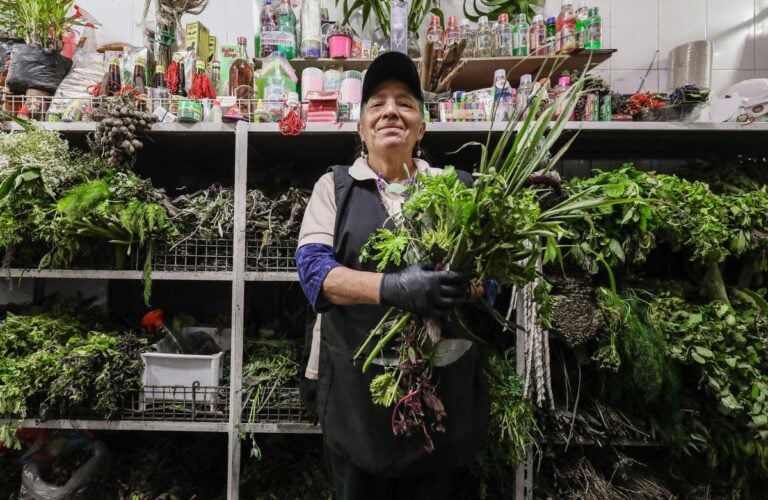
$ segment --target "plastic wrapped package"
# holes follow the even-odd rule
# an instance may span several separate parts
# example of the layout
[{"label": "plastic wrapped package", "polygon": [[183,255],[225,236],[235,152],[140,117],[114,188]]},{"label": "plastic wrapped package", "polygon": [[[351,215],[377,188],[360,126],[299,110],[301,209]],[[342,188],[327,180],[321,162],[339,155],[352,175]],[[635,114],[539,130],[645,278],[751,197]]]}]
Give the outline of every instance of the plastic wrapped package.
[{"label": "plastic wrapped package", "polygon": [[110,457],[106,445],[98,440],[85,445],[93,450],[92,456],[76,470],[65,484],[58,486],[45,481],[41,473],[41,466],[37,461],[32,461],[24,465],[22,472],[22,483],[19,493],[18,500],[85,500],[98,497],[103,492],[104,486],[103,482],[109,470]]},{"label": "plastic wrapped package", "polygon": [[72,69],[65,79],[61,82],[55,94],[55,97],[68,98],[88,98],[91,94],[89,90],[101,82],[105,72],[103,54],[78,51],[74,56]]}]

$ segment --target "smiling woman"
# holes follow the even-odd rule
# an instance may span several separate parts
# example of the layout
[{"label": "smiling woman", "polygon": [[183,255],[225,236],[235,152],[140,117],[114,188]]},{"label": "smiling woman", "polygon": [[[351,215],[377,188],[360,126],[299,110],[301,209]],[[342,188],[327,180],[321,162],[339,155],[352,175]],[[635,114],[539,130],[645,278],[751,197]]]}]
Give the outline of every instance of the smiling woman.
[{"label": "smiling woman", "polygon": [[[322,424],[328,469],[337,499],[376,498],[450,498],[450,478],[454,469],[472,462],[484,435],[488,412],[487,391],[474,346],[469,347],[458,359],[429,375],[415,364],[406,376],[420,384],[418,394],[395,393],[372,401],[369,388],[393,356],[385,352],[374,361],[374,366],[363,374],[353,358],[390,306],[442,322],[443,337],[463,337],[447,318],[450,311],[465,304],[469,296],[469,276],[452,271],[436,270],[433,263],[424,262],[404,268],[391,264],[380,274],[374,262],[360,262],[361,249],[371,234],[401,216],[401,207],[418,172],[438,176],[443,170],[432,167],[420,157],[419,143],[426,132],[422,114],[423,98],[416,69],[409,57],[393,51],[377,58],[369,67],[363,84],[361,117],[357,127],[364,150],[351,167],[335,167],[317,182],[304,217],[296,255],[301,285],[318,316],[313,333],[313,350],[304,375],[317,381],[317,410]],[[434,397],[437,378],[440,382],[441,398]],[[462,180],[469,185],[471,177],[467,174]]]}]

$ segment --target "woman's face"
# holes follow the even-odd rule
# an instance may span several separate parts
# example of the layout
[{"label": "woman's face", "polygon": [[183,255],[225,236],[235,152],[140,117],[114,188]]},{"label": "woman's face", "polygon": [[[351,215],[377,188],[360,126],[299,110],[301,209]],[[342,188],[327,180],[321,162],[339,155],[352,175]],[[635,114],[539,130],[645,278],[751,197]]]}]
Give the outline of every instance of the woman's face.
[{"label": "woman's face", "polygon": [[364,105],[358,126],[358,130],[362,141],[370,153],[383,154],[394,151],[400,152],[404,155],[410,155],[415,145],[423,137],[425,129],[420,102],[412,94],[404,83],[394,80],[390,80],[382,83],[376,88]]}]

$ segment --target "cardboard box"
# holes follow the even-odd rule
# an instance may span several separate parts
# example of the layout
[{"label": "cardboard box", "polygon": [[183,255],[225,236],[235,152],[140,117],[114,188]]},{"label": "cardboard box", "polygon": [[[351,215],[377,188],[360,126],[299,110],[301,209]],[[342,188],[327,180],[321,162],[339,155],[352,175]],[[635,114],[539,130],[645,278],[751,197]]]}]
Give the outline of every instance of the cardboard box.
[{"label": "cardboard box", "polygon": [[205,61],[209,61],[210,51],[210,36],[209,31],[200,21],[186,24],[185,49],[194,53],[197,54],[199,59]]},{"label": "cardboard box", "polygon": [[217,95],[223,96],[228,95],[228,87],[230,68],[233,62],[238,59],[238,53],[239,47],[236,45],[222,45],[220,48],[220,73],[221,77],[220,82],[220,87],[217,91]]},{"label": "cardboard box", "polygon": [[210,62],[219,60],[218,49],[218,41],[217,37],[213,35],[209,35],[209,57],[206,64],[210,64]]}]

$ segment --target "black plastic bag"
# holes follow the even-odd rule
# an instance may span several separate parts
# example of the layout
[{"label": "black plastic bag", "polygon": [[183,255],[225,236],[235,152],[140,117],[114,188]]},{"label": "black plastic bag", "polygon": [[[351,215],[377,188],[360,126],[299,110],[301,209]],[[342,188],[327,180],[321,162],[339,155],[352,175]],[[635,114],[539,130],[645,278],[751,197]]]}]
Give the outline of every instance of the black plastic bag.
[{"label": "black plastic bag", "polygon": [[59,52],[34,45],[22,44],[15,44],[12,49],[11,63],[6,84],[13,94],[25,94],[27,90],[34,89],[47,92],[52,95],[70,70],[72,66],[72,60],[62,56]]},{"label": "black plastic bag", "polygon": [[23,43],[22,40],[0,37],[0,69],[4,63],[7,57],[10,53],[13,45]]}]

